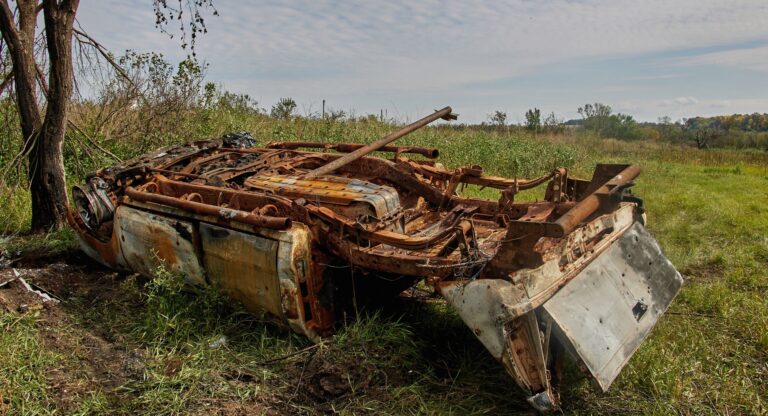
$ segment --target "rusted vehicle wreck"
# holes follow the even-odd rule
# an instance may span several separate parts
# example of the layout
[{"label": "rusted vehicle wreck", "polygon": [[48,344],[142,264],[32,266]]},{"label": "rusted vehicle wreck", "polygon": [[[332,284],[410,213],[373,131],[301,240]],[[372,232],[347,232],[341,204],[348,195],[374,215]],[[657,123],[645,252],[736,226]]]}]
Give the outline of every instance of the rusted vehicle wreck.
[{"label": "rusted vehicle wreck", "polygon": [[[106,265],[150,275],[161,262],[183,274],[191,285],[213,285],[255,312],[264,313],[314,341],[331,335],[354,299],[393,296],[417,284],[429,286],[453,307],[489,352],[503,365],[534,407],[542,412],[558,409],[559,364],[565,355],[574,357],[602,390],[607,389],[678,293],[683,280],[645,229],[642,200],[628,192],[640,170],[636,165],[598,164],[591,180],[576,179],[563,167],[537,179],[511,179],[486,175],[477,165],[450,170],[435,161],[437,149],[392,146],[391,142],[437,119],[455,119],[448,106],[371,144],[273,143],[259,149],[248,135],[229,135],[222,139],[165,148],[89,175],[86,184],[73,188],[73,205],[69,217],[87,254]],[[462,197],[457,189],[469,185],[499,189],[499,200]],[[516,193],[539,187],[545,191],[539,202],[515,202]],[[384,152],[386,157],[371,157],[373,151]]]}]

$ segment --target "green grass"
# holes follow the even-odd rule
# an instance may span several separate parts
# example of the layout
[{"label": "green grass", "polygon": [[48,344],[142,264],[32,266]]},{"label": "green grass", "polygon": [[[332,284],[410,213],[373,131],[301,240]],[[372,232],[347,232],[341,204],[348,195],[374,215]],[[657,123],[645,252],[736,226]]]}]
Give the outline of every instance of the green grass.
[{"label": "green grass", "polygon": [[[132,380],[123,385],[112,411],[124,414],[150,413],[159,414],[176,414],[201,408],[208,397],[232,400],[245,400],[261,394],[259,384],[231,383],[226,379],[230,375],[247,370],[251,363],[264,361],[310,343],[306,339],[287,333],[277,336],[278,332],[255,317],[231,305],[219,295],[210,291],[191,293],[184,289],[182,277],[160,269],[153,280],[145,284],[132,277],[119,283],[119,295],[99,304],[95,314],[87,312],[92,306],[87,299],[75,306],[74,314],[81,319],[81,325],[120,339],[142,351],[141,359],[145,364],[142,378]],[[255,379],[265,381],[275,377],[273,373],[256,369]]]},{"label": "green grass", "polygon": [[[158,278],[149,283],[133,278],[116,278],[114,297],[77,298],[66,307],[75,322],[73,331],[94,331],[129,350],[139,351],[143,366],[141,375],[130,379],[114,392],[94,387],[72,408],[94,413],[199,414],[226,403],[244,406],[255,414],[271,408],[285,414],[327,412],[350,414],[511,414],[529,411],[511,380],[452,312],[436,304],[404,306],[404,310],[373,314],[356,321],[319,347],[311,348],[308,341],[231,306],[213,293],[194,294],[181,291],[177,277],[161,271]],[[439,147],[444,165],[481,164],[492,174],[526,177],[540,175],[557,166],[565,166],[581,176],[589,176],[597,161],[639,163],[644,170],[633,190],[646,201],[649,228],[671,260],[687,278],[683,290],[607,394],[595,393],[584,379],[571,374],[563,396],[565,414],[766,414],[768,405],[768,277],[768,154],[751,151],[715,150],[708,151],[651,142],[624,142],[580,136],[528,137],[524,135],[443,128],[425,129],[403,139],[402,144]],[[28,413],[48,414],[60,407],[51,397],[45,367],[58,360],[73,360],[65,353],[50,350],[38,340],[41,323],[32,315],[0,314],[0,357],[0,376],[4,402]],[[284,121],[230,114],[208,119],[188,131],[212,137],[229,130],[251,130],[260,141],[302,140],[370,142],[391,127],[373,122],[337,123],[297,119]],[[71,234],[59,233],[42,240],[22,235],[29,223],[27,195],[5,191],[3,198],[9,202],[0,219],[0,229],[16,236],[4,237],[5,250],[69,250],[75,245]],[[334,372],[348,382],[340,395],[320,402],[305,389],[318,380],[307,377],[325,363],[366,370]],[[139,151],[139,146],[104,143],[124,158]],[[473,189],[467,193],[495,199],[496,191]],[[227,340],[224,347],[210,348],[223,335]],[[184,139],[178,135],[165,139],[165,143]]]},{"label": "green grass", "polygon": [[12,313],[8,313],[0,316],[0,354],[3,358],[3,364],[0,368],[0,389],[3,393],[3,402],[4,410],[21,414],[45,414],[49,401],[47,394],[47,384],[44,375],[46,367],[53,365],[59,357],[55,354],[41,347],[35,326],[35,317],[33,312],[23,315]]},{"label": "green grass", "polygon": [[649,161],[644,162],[645,172],[635,191],[647,200],[648,226],[665,250],[667,255],[686,277],[684,288],[649,340],[634,357],[614,388],[640,411],[680,411],[691,414],[712,413],[752,414],[766,412],[768,346],[765,342],[768,332],[768,304],[765,297],[768,281],[765,276],[768,227],[768,182],[764,168],[750,166],[739,169],[690,164]]},{"label": "green grass", "polygon": [[[59,414],[64,407],[67,414],[82,415],[107,412],[105,397],[98,391],[90,391],[78,398],[78,393],[74,391],[70,393],[75,405],[62,405],[53,398],[50,375],[65,362],[75,362],[76,357],[57,352],[45,347],[39,336],[39,311],[32,310],[24,314],[12,313],[0,314],[0,355],[4,358],[0,368],[0,414],[17,415],[48,415]],[[85,381],[76,374],[68,375],[69,381],[76,383]]]}]

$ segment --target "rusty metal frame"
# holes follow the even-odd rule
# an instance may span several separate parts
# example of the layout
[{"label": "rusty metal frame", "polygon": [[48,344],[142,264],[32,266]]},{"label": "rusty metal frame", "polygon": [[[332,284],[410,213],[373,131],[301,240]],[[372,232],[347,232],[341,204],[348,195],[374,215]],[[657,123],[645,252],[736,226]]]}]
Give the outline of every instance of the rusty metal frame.
[{"label": "rusty metal frame", "polygon": [[[272,249],[285,251],[278,289],[267,286],[248,296],[240,287],[240,300],[258,310],[261,301],[282,308],[274,319],[313,339],[331,334],[346,312],[339,288],[373,285],[377,276],[392,277],[391,290],[401,290],[401,284],[424,280],[447,300],[529,396],[532,405],[540,410],[557,409],[559,397],[551,372],[563,355],[550,350],[559,347],[551,339],[551,324],[536,313],[545,302],[626,232],[633,223],[643,220],[639,199],[626,193],[641,170],[635,165],[598,165],[591,181],[571,177],[563,167],[535,179],[508,178],[486,175],[481,167],[471,166],[450,170],[430,161],[407,159],[409,153],[436,159],[439,151],[429,148],[389,146],[392,141],[439,118],[452,118],[449,106],[369,145],[302,142],[273,143],[263,148],[235,148],[222,141],[203,141],[159,150],[89,176],[90,186],[76,188],[79,197],[67,217],[89,255],[114,268],[132,268],[130,261],[122,256],[126,242],[118,240],[111,211],[125,206],[185,224],[186,229],[210,231],[191,240],[196,250],[189,255],[204,258],[206,240],[220,237],[235,244],[268,244]],[[464,197],[457,190],[464,184],[500,189],[498,201]],[[545,188],[540,202],[514,202],[518,191]],[[356,277],[345,277],[333,272],[332,265],[347,265]],[[391,160],[369,156],[375,151],[395,153]],[[471,313],[461,307],[468,302],[475,304]],[[235,285],[225,278],[222,285]]]},{"label": "rusty metal frame", "polygon": [[[287,149],[291,150],[306,149],[315,149],[332,150],[344,153],[350,153],[365,147],[363,144],[349,143],[331,143],[309,142],[273,142],[264,146],[269,149]],[[432,159],[438,158],[439,154],[439,150],[435,148],[431,148],[407,146],[383,146],[376,151],[394,153],[396,158],[403,154],[417,154]]]}]

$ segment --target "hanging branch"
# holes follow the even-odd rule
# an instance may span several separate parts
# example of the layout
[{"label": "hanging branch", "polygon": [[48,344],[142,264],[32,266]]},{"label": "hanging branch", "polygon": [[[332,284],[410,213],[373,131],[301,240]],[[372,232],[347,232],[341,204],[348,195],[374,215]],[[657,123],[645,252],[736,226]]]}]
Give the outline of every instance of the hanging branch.
[{"label": "hanging branch", "polygon": [[74,129],[80,133],[86,140],[98,150],[109,156],[118,162],[122,162],[123,160],[105,148],[96,143],[96,141],[90,137],[78,126],[72,121],[68,120],[69,125]]},{"label": "hanging branch", "polygon": [[[122,159],[100,145],[87,134],[74,122],[71,119],[67,118],[67,124],[82,135],[88,142],[98,150],[117,161],[122,163]],[[40,67],[36,64],[37,79],[46,101],[48,97],[48,87],[44,77],[44,73]]]},{"label": "hanging branch", "polygon": [[[207,33],[207,29],[203,13],[204,9],[211,9],[213,17],[219,15],[213,4],[213,0],[153,0],[153,5],[156,19],[155,24],[156,28],[173,39],[174,35],[167,30],[167,26],[175,20],[178,22],[181,34],[181,48],[187,50],[188,46],[191,53],[191,58],[196,58],[196,39],[198,35]],[[178,6],[169,5],[169,3],[178,3]],[[184,10],[186,4],[186,14]]]},{"label": "hanging branch", "polygon": [[104,58],[107,63],[123,78],[135,89],[138,90],[138,88],[133,81],[125,71],[114,59],[112,55],[104,46],[81,29],[72,29],[78,41],[84,44],[92,46],[95,51]]}]

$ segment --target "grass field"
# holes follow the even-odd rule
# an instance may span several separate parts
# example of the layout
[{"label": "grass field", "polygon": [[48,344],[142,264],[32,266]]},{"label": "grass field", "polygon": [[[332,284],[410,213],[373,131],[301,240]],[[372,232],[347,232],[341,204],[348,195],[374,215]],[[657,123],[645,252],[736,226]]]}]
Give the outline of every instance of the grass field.
[{"label": "grass field", "polygon": [[[180,290],[179,277],[160,271],[154,280],[116,274],[86,261],[75,251],[72,233],[65,230],[45,237],[23,235],[28,225],[28,198],[23,191],[1,188],[5,207],[0,215],[1,245],[4,257],[34,256],[17,264],[22,273],[65,299],[58,306],[4,311],[0,318],[0,414],[318,414],[530,414],[522,395],[455,314],[441,304],[405,302],[377,311],[366,311],[358,321],[318,346],[242,312],[214,294],[190,294]],[[649,228],[685,279],[684,289],[607,394],[595,393],[583,377],[569,370],[563,398],[565,414],[766,414],[768,403],[768,153],[697,149],[641,141],[631,143],[578,136],[532,137],[516,134],[430,127],[403,140],[404,144],[439,147],[444,165],[481,164],[492,174],[534,176],[561,165],[588,176],[597,161],[638,163],[644,170],[634,190],[646,200]],[[190,130],[199,135],[216,135],[229,130],[251,130],[260,141],[281,140],[371,141],[389,127],[376,123],[336,123],[221,117],[216,125]],[[111,150],[124,158],[146,147],[112,144]],[[68,165],[73,182],[87,166],[109,163],[97,158],[83,166]],[[166,143],[184,139],[170,136]]]}]

